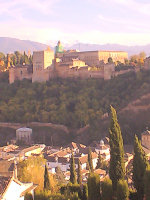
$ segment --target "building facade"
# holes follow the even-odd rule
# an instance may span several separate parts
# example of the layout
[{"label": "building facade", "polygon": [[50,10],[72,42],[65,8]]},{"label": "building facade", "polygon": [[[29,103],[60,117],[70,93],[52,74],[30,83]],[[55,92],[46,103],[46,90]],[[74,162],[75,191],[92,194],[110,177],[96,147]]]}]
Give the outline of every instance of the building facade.
[{"label": "building facade", "polygon": [[141,136],[142,144],[142,146],[146,147],[144,148],[150,149],[150,131],[148,130],[147,130],[143,132]]},{"label": "building facade", "polygon": [[[115,51],[88,51],[80,52],[73,50],[65,51],[59,41],[56,47],[55,56],[53,51],[49,48],[44,51],[39,51],[33,52],[33,73],[28,73],[27,68],[23,67],[18,68],[14,67],[15,68],[10,68],[9,73],[9,82],[12,83],[16,80],[22,80],[25,78],[32,79],[32,82],[44,82],[57,77],[66,78],[80,78],[84,79],[89,78],[100,78],[106,80],[110,79],[114,76],[115,72],[115,62],[119,61],[120,62],[124,63],[128,56],[127,52]],[[108,58],[112,58],[113,63],[108,63]]]},{"label": "building facade", "polygon": [[32,129],[24,127],[22,128],[20,128],[16,130],[16,140],[17,142],[21,142],[25,144],[31,144],[32,140]]}]

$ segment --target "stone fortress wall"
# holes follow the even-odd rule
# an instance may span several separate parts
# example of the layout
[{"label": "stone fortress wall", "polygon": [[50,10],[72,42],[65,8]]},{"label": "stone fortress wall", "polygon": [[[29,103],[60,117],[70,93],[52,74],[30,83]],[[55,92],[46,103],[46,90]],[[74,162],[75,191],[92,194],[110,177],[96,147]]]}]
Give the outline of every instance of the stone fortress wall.
[{"label": "stone fortress wall", "polygon": [[126,52],[116,51],[88,51],[80,52],[73,50],[67,51],[63,50],[62,46],[59,41],[56,49],[55,56],[53,51],[49,48],[44,51],[37,51],[33,52],[33,73],[29,73],[27,67],[23,67],[17,68],[18,67],[10,68],[9,73],[9,82],[12,83],[16,80],[21,80],[25,78],[32,79],[32,82],[44,82],[57,77],[66,78],[70,77],[71,78],[80,78],[84,79],[89,78],[101,78],[105,80],[111,79],[111,77],[115,76],[115,63],[108,63],[108,58],[112,58],[114,62],[119,61],[123,63],[128,58],[128,54]]},{"label": "stone fortress wall", "polygon": [[9,69],[9,81],[10,85],[12,82],[13,84],[15,80],[31,79],[32,79],[32,69],[29,68],[29,66],[24,65],[26,66],[17,67],[13,68],[15,67]]}]

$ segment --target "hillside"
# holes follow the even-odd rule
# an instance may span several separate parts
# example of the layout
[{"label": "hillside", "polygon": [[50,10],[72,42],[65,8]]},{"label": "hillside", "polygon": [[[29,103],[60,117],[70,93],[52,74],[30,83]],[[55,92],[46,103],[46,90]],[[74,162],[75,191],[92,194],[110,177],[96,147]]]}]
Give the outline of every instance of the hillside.
[{"label": "hillside", "polygon": [[15,51],[19,51],[23,52],[24,51],[28,52],[29,49],[32,52],[38,50],[43,50],[47,48],[47,45],[36,42],[31,41],[27,40],[21,40],[13,38],[5,37],[0,37],[0,52],[7,53],[13,52]]},{"label": "hillside", "polygon": [[[136,100],[131,101],[128,105],[121,109],[117,111],[119,123],[121,127],[123,137],[125,144],[133,144],[135,133],[139,138],[141,137],[141,133],[145,131],[147,127],[148,128],[150,129],[150,93],[146,93],[148,94],[142,95],[140,96],[135,98]],[[94,135],[95,140],[99,140],[104,137],[109,135],[108,134],[108,129],[110,120],[109,117],[108,117],[103,120],[99,120],[96,132],[96,135]],[[93,135],[91,136],[91,133],[92,129],[88,128],[79,135],[77,135],[76,140],[78,142],[83,141],[87,144],[89,144],[93,141],[90,139],[94,136]]]},{"label": "hillside", "polygon": [[[68,129],[68,135],[66,143],[72,140],[81,141],[86,144],[90,143],[94,140],[100,139],[108,134],[109,119],[102,116],[106,113],[109,113],[109,108],[112,104],[116,109],[118,113],[119,119],[123,132],[124,141],[129,144],[133,141],[133,137],[135,133],[139,135],[148,125],[150,128],[150,104],[149,106],[150,98],[150,71],[141,71],[136,74],[132,72],[119,76],[107,81],[96,79],[81,80],[79,79],[62,79],[52,80],[46,83],[32,83],[27,80],[21,81],[23,82],[18,81],[11,85],[8,84],[7,79],[7,74],[1,75],[0,80],[0,122],[9,122],[27,124],[31,122],[37,122],[59,124],[65,125]],[[55,145],[60,144],[61,140],[65,145],[66,134],[63,135],[60,129],[56,131],[59,134],[54,134],[55,131],[49,132],[52,136],[55,142]],[[36,136],[37,140],[42,140],[41,134]],[[84,126],[87,126],[86,130],[81,131]],[[51,138],[47,140],[51,145]],[[88,129],[87,125],[90,125]],[[43,137],[49,137],[48,135]],[[61,138],[59,135],[60,132]]]}]

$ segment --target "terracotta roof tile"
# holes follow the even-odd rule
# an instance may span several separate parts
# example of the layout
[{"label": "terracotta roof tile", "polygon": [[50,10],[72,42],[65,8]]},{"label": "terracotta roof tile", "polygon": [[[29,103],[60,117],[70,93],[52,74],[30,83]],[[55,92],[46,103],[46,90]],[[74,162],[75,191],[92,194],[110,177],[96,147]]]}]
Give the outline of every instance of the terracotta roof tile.
[{"label": "terracotta roof tile", "polygon": [[11,177],[0,177],[0,195],[2,195],[5,191],[11,179]]}]

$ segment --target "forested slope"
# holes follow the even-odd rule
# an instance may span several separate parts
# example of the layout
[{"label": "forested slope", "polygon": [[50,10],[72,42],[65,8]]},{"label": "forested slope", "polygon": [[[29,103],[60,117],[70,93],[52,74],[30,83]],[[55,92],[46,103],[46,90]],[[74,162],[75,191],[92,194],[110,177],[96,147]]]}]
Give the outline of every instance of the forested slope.
[{"label": "forested slope", "polygon": [[[104,113],[109,113],[109,106],[113,105],[119,113],[119,117],[121,121],[121,125],[124,125],[121,117],[128,117],[123,121],[126,121],[126,132],[133,132],[130,127],[132,125],[135,132],[140,131],[147,125],[148,127],[148,122],[141,127],[139,127],[139,122],[137,125],[133,125],[132,120],[137,122],[137,118],[134,114],[135,119],[130,119],[127,125],[127,120],[133,114],[132,109],[129,109],[130,113],[125,110],[121,115],[121,110],[127,106],[128,104],[144,95],[150,93],[150,71],[141,71],[136,74],[132,72],[122,75],[107,81],[95,79],[82,80],[78,79],[62,79],[52,80],[46,83],[32,83],[27,80],[21,81],[23,82],[18,81],[11,85],[8,84],[6,75],[1,76],[0,81],[0,122],[20,122],[25,123],[34,121],[39,122],[49,122],[57,124],[62,124],[67,126],[75,137],[76,137],[75,132],[71,130],[76,130],[88,124],[92,127],[88,130],[89,142],[100,137],[107,131],[102,128],[107,120],[100,120]],[[143,115],[143,111],[141,109],[138,115],[142,115],[142,120],[147,122],[147,115]],[[127,142],[131,142],[129,138],[126,138]],[[124,113],[129,113],[129,115],[124,115]],[[150,109],[146,109],[147,112]]]}]

